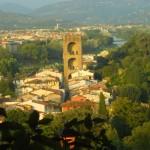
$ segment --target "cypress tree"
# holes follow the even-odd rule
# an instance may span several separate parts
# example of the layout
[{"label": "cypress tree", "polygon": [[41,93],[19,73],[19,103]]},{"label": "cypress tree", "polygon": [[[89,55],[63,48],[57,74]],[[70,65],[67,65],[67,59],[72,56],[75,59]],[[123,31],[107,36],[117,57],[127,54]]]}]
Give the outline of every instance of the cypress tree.
[{"label": "cypress tree", "polygon": [[105,98],[102,92],[100,93],[99,102],[99,114],[104,117],[107,117],[107,110],[106,109]]}]

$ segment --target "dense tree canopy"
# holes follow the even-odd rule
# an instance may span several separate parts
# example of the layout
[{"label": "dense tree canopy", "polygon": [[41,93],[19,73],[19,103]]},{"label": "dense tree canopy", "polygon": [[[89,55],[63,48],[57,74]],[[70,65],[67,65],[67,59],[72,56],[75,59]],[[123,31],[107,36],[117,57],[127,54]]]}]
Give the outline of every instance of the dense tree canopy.
[{"label": "dense tree canopy", "polygon": [[150,148],[150,122],[146,122],[141,126],[139,126],[134,129],[133,130],[131,136],[126,137],[124,140],[124,145],[127,150],[149,150]]},{"label": "dense tree canopy", "polygon": [[15,96],[15,84],[14,84],[12,79],[1,79],[0,82],[0,92],[1,96],[9,96],[7,95],[11,96]]},{"label": "dense tree canopy", "polygon": [[[78,113],[83,115],[82,116],[81,119],[78,115],[78,119],[75,115],[72,119],[68,113],[60,115],[67,118],[63,121],[61,126],[58,121],[56,125],[60,127],[56,130],[51,127],[55,125],[52,122],[54,118],[57,120],[62,119],[59,114],[59,117],[48,115],[43,119],[39,121],[39,113],[35,111],[28,112],[24,112],[20,110],[10,110],[6,113],[1,107],[0,109],[0,115],[6,117],[4,122],[0,124],[0,132],[1,136],[0,143],[0,149],[21,150],[19,149],[28,150],[32,149],[43,150],[51,149],[54,150],[64,150],[68,149],[71,144],[77,149],[102,149],[107,148],[105,149],[115,150],[115,147],[107,137],[105,130],[104,125],[107,121],[100,117],[92,116],[88,111],[84,112],[80,110],[76,113],[76,109],[72,113],[77,115]],[[72,137],[76,140],[69,144],[65,139],[67,137]],[[51,130],[56,133],[50,135],[45,133]],[[46,131],[45,125],[48,129]]]},{"label": "dense tree canopy", "polygon": [[88,30],[90,31],[85,31],[85,36],[83,38],[83,52],[86,53],[94,53],[102,49],[102,48],[111,47],[113,44],[113,38],[109,35],[104,35],[103,32],[102,34],[100,30]]},{"label": "dense tree canopy", "polygon": [[150,62],[149,63],[150,55],[149,49],[150,45],[150,34],[148,33],[139,33],[130,39],[126,44],[119,48],[115,50],[111,51],[110,55],[105,58],[106,62],[102,59],[101,63],[104,63],[100,66],[99,59],[97,59],[98,66],[96,67],[97,71],[95,72],[99,72],[102,76],[103,78],[108,77],[109,77],[110,81],[109,83],[111,87],[116,86],[118,87],[117,95],[123,97],[127,97],[132,100],[134,101],[143,102],[147,102],[149,101],[150,93],[150,81],[149,83],[150,75],[150,68],[149,70]]},{"label": "dense tree canopy", "polygon": [[[149,121],[150,119],[150,108],[144,107],[146,106],[140,106],[142,105],[131,101],[126,98],[119,98],[113,102],[111,108],[111,113],[110,115],[112,119],[112,122],[116,128],[117,130],[118,128],[118,134],[122,137],[126,136],[126,135],[130,134],[129,130],[130,131],[134,128],[141,125],[145,122]],[[121,132],[128,131],[125,133],[119,133],[119,131]],[[122,130],[122,128],[124,125],[124,130]],[[120,122],[120,126],[119,123],[116,122]]]}]

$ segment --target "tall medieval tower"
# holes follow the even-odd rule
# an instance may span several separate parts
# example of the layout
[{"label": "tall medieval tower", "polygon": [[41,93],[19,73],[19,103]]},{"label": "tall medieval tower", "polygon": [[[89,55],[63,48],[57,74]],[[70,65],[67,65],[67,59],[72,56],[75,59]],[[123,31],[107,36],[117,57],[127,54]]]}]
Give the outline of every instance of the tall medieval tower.
[{"label": "tall medieval tower", "polygon": [[82,68],[82,52],[81,39],[81,35],[79,34],[71,33],[67,33],[69,34],[65,34],[63,38],[63,53],[64,69],[64,77],[65,89],[69,88],[68,87],[68,80],[72,78],[71,74],[75,71],[83,69]]}]

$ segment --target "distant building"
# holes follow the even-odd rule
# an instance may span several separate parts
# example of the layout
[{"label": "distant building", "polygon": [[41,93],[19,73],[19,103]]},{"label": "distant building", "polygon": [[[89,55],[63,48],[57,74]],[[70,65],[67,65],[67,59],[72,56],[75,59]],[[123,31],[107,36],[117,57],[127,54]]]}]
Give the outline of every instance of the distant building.
[{"label": "distant building", "polygon": [[111,94],[108,90],[105,84],[100,82],[100,83],[93,84],[88,87],[88,90],[84,91],[83,96],[90,100],[91,101],[96,102],[94,103],[99,103],[100,95],[100,93],[104,93],[103,94],[105,98],[105,102],[107,106],[108,105],[110,104],[110,99],[112,99],[112,95]]},{"label": "distant building", "polygon": [[63,80],[62,73],[57,72],[54,70],[49,69],[45,69],[37,73],[34,76],[23,79],[19,81],[17,81],[17,89],[18,95],[26,94],[30,92],[33,92],[34,90],[43,89],[60,89],[61,85]]},{"label": "distant building", "polygon": [[88,86],[91,86],[89,85],[97,83],[96,79],[95,81],[94,78],[94,73],[91,72],[87,70],[86,71],[84,70],[79,70],[77,71],[76,71],[71,74],[72,77],[73,78],[68,81],[68,87],[70,94],[71,95],[69,96],[80,95],[81,92],[83,88],[88,88]]},{"label": "distant building", "polygon": [[87,55],[83,55],[83,68],[84,70],[88,69],[89,64],[90,65],[92,65],[96,64],[95,55],[89,54],[85,54]]},{"label": "distant building", "polygon": [[47,101],[31,100],[27,100],[29,101],[19,102],[5,102],[4,104],[6,109],[14,109],[29,110],[34,110],[38,111],[40,115],[40,119],[42,119],[44,116],[45,115],[49,113],[60,113],[61,111],[61,109],[60,104],[53,101]]},{"label": "distant building", "polygon": [[75,96],[70,99],[72,100],[67,100],[67,101],[61,104],[62,112],[68,111],[71,110],[85,107],[89,107],[93,109],[94,109],[94,103],[93,103],[86,98],[87,97],[82,96],[78,95],[80,96]]},{"label": "distant building", "polygon": [[100,56],[105,58],[106,57],[109,55],[109,51],[108,50],[104,50],[100,52],[97,56]]},{"label": "distant building", "polygon": [[60,104],[64,101],[65,95],[65,90],[60,88],[63,80],[62,73],[57,72],[56,70],[48,69],[44,69],[37,73],[33,76],[29,77],[17,82],[18,87],[17,90],[19,94],[18,99],[18,104],[14,107],[18,106],[17,107],[24,109],[28,108],[36,110],[41,114],[43,115],[47,113],[57,113],[61,111],[60,106]]}]

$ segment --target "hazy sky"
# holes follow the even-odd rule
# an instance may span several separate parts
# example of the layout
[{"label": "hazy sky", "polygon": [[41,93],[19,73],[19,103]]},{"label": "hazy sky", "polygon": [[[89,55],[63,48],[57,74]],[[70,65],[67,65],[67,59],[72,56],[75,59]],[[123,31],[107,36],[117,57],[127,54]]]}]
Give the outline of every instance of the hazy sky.
[{"label": "hazy sky", "polygon": [[5,3],[15,3],[20,4],[24,6],[27,6],[31,8],[35,8],[48,4],[53,3],[59,1],[66,1],[64,0],[0,0],[0,4]]}]

